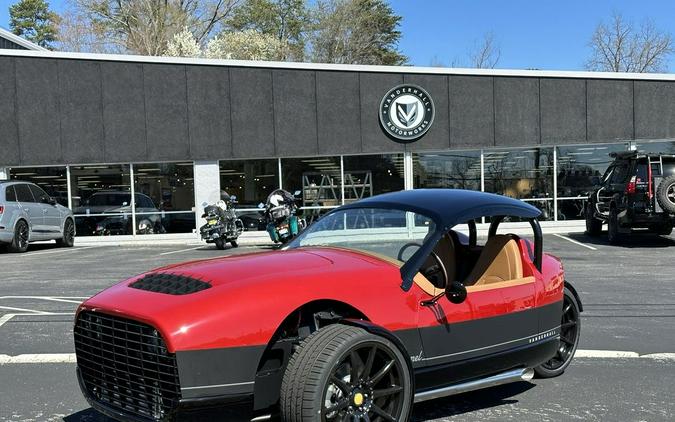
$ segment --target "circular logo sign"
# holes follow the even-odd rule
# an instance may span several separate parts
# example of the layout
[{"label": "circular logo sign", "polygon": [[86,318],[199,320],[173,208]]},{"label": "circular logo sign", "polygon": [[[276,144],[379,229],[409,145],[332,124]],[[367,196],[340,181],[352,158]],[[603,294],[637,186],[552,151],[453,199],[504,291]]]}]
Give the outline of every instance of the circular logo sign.
[{"label": "circular logo sign", "polygon": [[422,88],[414,85],[404,84],[393,88],[384,96],[380,104],[379,117],[383,129],[397,142],[410,143],[422,137],[428,130],[433,122],[435,111],[433,101],[429,94]]}]

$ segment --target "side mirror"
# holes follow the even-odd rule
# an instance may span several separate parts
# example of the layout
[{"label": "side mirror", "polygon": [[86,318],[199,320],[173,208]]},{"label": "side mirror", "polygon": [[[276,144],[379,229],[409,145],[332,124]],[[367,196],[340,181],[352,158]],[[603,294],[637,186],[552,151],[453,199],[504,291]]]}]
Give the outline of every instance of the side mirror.
[{"label": "side mirror", "polygon": [[230,197],[233,202],[237,200],[237,196],[235,195],[231,195]]},{"label": "side mirror", "polygon": [[48,197],[47,199],[47,203],[53,206],[57,205],[57,203],[56,199],[52,197]]},{"label": "side mirror", "polygon": [[463,303],[466,299],[467,295],[467,291],[465,286],[461,282],[457,281],[453,281],[446,287],[445,292],[445,296],[451,303],[455,304],[459,304]]},{"label": "side mirror", "polygon": [[265,208],[265,206],[262,202],[258,204],[258,208],[261,209]]},{"label": "side mirror", "polygon": [[202,202],[202,207],[204,207],[208,206],[208,203],[206,202]]},{"label": "side mirror", "polygon": [[294,196],[299,196],[301,195],[301,191],[299,190],[297,190],[294,192]]}]

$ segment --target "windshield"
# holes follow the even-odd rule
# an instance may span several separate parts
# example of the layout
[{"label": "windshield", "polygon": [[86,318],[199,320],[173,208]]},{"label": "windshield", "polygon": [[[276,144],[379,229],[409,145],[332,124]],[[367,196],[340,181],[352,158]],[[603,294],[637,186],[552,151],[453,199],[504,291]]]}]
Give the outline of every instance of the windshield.
[{"label": "windshield", "polygon": [[421,214],[394,209],[358,208],[342,210],[327,215],[309,227],[289,245],[289,249],[311,246],[327,246],[345,248],[379,256],[386,259],[404,263],[415,253],[424,241],[426,236],[435,230],[435,225],[431,219]]}]

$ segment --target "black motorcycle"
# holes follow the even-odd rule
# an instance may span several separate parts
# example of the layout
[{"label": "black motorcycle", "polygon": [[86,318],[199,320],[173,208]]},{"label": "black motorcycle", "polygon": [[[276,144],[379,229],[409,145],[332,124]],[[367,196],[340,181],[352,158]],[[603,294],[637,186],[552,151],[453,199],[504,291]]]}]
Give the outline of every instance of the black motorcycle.
[{"label": "black motorcycle", "polygon": [[296,216],[298,208],[295,202],[295,195],[301,194],[299,191],[294,195],[282,189],[277,189],[269,195],[265,204],[260,204],[259,207],[265,210],[266,229],[271,239],[275,243],[280,243],[285,244],[300,233],[306,226],[305,220]]},{"label": "black motorcycle", "polygon": [[238,246],[237,240],[243,231],[244,227],[243,223],[237,216],[235,212],[236,196],[223,195],[221,200],[214,204],[205,206],[202,218],[206,219],[206,223],[200,229],[201,238],[208,243],[214,243],[218,249],[225,249],[226,244],[229,243],[234,247]]}]

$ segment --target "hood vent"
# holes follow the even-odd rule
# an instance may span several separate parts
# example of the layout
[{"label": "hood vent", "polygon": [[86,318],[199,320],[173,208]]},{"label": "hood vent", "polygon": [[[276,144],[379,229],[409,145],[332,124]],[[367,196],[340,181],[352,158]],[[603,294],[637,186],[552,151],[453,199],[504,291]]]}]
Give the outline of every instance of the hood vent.
[{"label": "hood vent", "polygon": [[210,288],[212,285],[201,280],[178,274],[164,273],[153,273],[144,276],[130,284],[129,287],[152,292],[174,295],[185,295],[195,293]]}]

